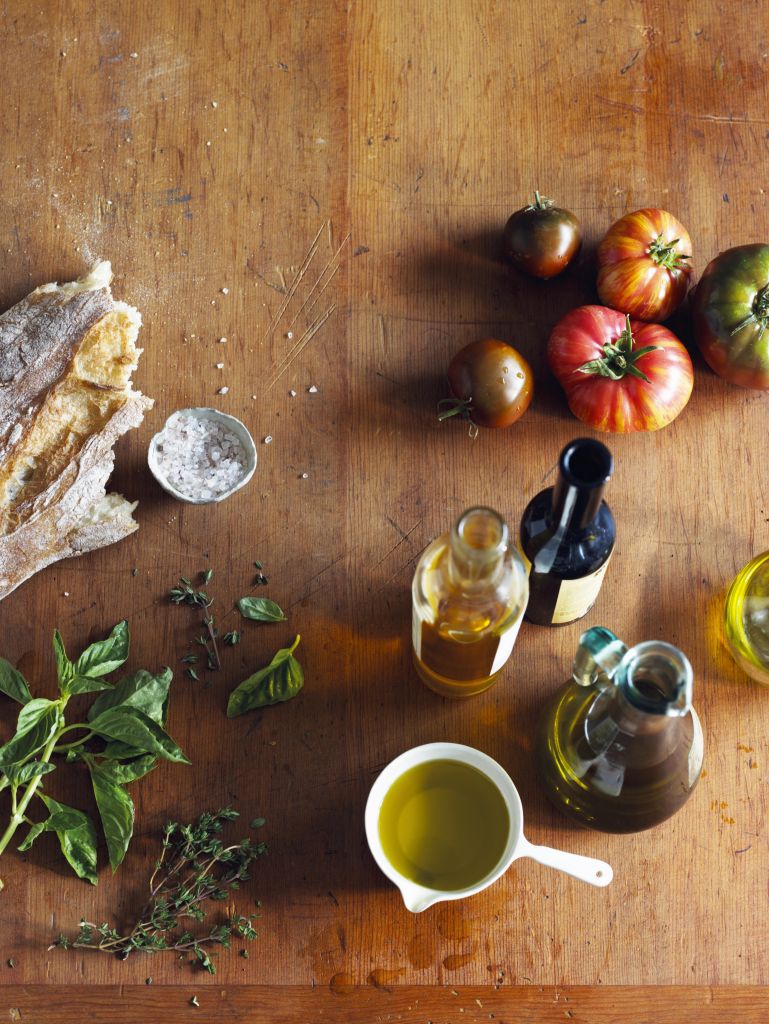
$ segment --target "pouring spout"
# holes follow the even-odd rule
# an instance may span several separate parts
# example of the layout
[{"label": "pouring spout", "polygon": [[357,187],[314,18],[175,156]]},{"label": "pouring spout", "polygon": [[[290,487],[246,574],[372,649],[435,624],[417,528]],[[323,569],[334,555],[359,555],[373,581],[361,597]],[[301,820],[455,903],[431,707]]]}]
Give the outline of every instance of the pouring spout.
[{"label": "pouring spout", "polygon": [[401,884],[400,890],[406,909],[413,913],[419,913],[425,910],[441,899],[440,894],[432,890],[413,884]]}]

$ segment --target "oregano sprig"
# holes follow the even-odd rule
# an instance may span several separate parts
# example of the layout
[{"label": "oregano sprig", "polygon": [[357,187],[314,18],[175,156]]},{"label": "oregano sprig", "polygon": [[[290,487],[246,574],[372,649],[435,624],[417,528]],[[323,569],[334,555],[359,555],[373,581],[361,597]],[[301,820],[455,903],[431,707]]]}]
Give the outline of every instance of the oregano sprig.
[{"label": "oregano sprig", "polygon": [[[258,936],[252,924],[257,915],[235,915],[196,934],[181,924],[188,919],[200,924],[206,917],[206,901],[223,902],[249,878],[248,870],[254,860],[266,852],[266,844],[246,838],[226,847],[221,838],[224,825],[240,816],[233,808],[225,807],[216,812],[205,812],[192,824],[167,823],[162,834],[161,852],[148,882],[149,896],[130,931],[122,933],[106,923],[99,925],[83,919],[74,939],[61,934],[51,947],[95,949],[125,959],[135,952],[151,954],[167,951],[190,955],[192,961],[213,975],[216,969],[209,950],[213,945],[228,949],[234,934],[250,941]],[[252,828],[263,825],[265,819],[254,819]]]},{"label": "oregano sprig", "polygon": [[[178,583],[170,591],[170,598],[173,604],[179,605],[183,604],[198,608],[203,611],[202,623],[205,627],[206,634],[196,638],[196,642],[205,647],[207,654],[207,665],[210,670],[217,670],[221,668],[221,661],[217,645],[218,631],[216,627],[214,618],[210,611],[213,600],[204,590],[195,588],[191,580],[185,577],[180,577]],[[199,574],[204,586],[208,585],[213,576],[213,570],[207,569]],[[197,679],[197,674],[189,668],[186,673],[192,678]]]}]

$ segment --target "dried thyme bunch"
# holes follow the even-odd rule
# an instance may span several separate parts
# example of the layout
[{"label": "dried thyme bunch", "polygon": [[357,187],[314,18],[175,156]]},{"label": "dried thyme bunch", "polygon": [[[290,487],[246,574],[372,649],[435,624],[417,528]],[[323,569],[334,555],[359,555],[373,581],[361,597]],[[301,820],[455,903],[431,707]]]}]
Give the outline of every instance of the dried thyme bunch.
[{"label": "dried thyme bunch", "polygon": [[[204,812],[195,823],[186,825],[169,822],[163,831],[162,850],[149,880],[149,897],[131,931],[123,934],[107,924],[98,925],[81,919],[79,933],[72,939],[61,934],[52,947],[95,949],[125,959],[134,951],[152,954],[172,949],[181,955],[192,953],[192,959],[211,974],[215,974],[215,965],[205,947],[218,946],[229,948],[233,934],[252,941],[258,935],[252,925],[256,916],[237,915],[196,935],[181,925],[181,921],[188,918],[199,923],[207,917],[203,905],[209,900],[221,903],[249,877],[248,868],[255,859],[266,852],[265,843],[253,843],[248,837],[233,845],[225,846],[221,836],[224,824],[239,817],[238,812],[227,806],[214,813]],[[251,827],[261,827],[264,819],[255,819]]]}]

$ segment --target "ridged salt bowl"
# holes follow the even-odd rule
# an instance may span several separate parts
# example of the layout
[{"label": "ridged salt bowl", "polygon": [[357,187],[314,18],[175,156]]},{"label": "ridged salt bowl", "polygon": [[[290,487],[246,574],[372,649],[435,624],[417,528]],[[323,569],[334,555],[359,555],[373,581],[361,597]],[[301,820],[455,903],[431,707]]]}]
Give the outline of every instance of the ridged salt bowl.
[{"label": "ridged salt bowl", "polygon": [[[208,504],[221,502],[247,484],[253,475],[257,464],[257,452],[254,440],[246,426],[237,418],[212,408],[197,407],[177,410],[167,419],[163,427],[151,440],[148,451],[148,465],[153,475],[163,489],[177,500],[196,505]],[[179,491],[166,477],[159,461],[158,443],[162,441],[164,433],[175,418],[182,416],[188,416],[202,420],[213,421],[238,438],[242,444],[245,461],[245,469],[242,477],[228,490],[209,498],[196,498]]]}]

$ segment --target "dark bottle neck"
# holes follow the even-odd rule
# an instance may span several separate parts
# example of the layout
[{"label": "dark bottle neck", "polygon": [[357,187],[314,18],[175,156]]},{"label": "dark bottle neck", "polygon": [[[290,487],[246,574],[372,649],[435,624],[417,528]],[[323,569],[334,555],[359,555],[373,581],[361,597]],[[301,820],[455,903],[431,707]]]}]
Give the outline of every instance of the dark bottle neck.
[{"label": "dark bottle neck", "polygon": [[565,447],[560,456],[558,478],[552,492],[550,519],[552,528],[562,527],[570,531],[585,530],[597,516],[603,499],[604,490],[613,470],[613,461],[610,451],[600,442],[590,439],[577,439]]}]

